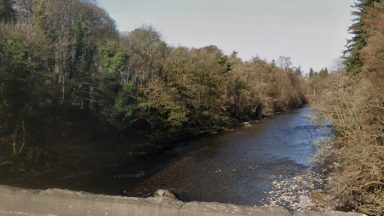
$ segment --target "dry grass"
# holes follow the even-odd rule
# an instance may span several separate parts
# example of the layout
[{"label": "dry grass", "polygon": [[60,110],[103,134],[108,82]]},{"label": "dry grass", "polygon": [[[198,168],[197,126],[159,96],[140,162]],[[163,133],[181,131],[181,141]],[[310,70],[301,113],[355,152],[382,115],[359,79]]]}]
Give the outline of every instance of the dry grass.
[{"label": "dry grass", "polygon": [[321,95],[315,103],[321,117],[331,121],[337,129],[338,136],[328,144],[332,147],[325,150],[328,154],[324,153],[324,149],[318,153],[326,156],[323,160],[334,162],[332,167],[330,167],[330,176],[327,189],[334,197],[332,202],[337,201],[338,207],[352,208],[364,213],[371,215],[380,215],[384,214],[384,87],[383,80],[379,81],[378,77],[373,78],[364,78],[359,80],[346,76],[344,73],[340,72],[331,76],[328,80],[328,84],[329,88]]}]

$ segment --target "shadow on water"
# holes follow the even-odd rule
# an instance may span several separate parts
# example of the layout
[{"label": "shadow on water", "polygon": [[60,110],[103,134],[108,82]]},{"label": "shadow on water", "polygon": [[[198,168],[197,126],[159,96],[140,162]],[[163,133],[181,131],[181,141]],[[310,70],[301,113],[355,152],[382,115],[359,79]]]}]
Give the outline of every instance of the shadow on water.
[{"label": "shadow on water", "polygon": [[[101,170],[96,173],[89,173],[85,176],[72,179],[65,184],[58,183],[53,187],[65,188],[113,195],[120,194],[143,197],[148,196],[158,189],[168,189],[175,193],[182,199],[186,201],[211,201],[247,205],[261,205],[266,193],[272,189],[272,182],[278,178],[292,176],[306,169],[311,166],[310,158],[315,152],[314,141],[332,135],[331,128],[326,126],[318,127],[306,117],[312,113],[311,108],[302,108],[264,120],[251,128],[241,128],[220,134],[208,136],[181,143],[173,148],[158,154],[145,155],[139,158],[132,158],[114,170]],[[71,182],[69,187],[64,186]]]},{"label": "shadow on water", "polygon": [[[320,127],[307,118],[313,111],[309,108],[302,108],[289,113],[276,116],[270,119],[263,120],[260,124],[250,128],[241,128],[234,131],[190,141],[182,144],[175,148],[154,157],[144,158],[134,164],[126,164],[115,171],[119,175],[129,177],[122,180],[120,184],[129,196],[148,196],[158,189],[167,189],[179,194],[185,201],[213,201],[249,205],[261,205],[266,192],[272,189],[271,182],[278,178],[292,176],[308,168],[311,164],[310,158],[315,152],[314,141],[332,135],[331,128],[326,126]],[[130,173],[132,165],[140,169],[135,172],[141,175],[136,175],[136,180],[133,184],[127,173]]]}]

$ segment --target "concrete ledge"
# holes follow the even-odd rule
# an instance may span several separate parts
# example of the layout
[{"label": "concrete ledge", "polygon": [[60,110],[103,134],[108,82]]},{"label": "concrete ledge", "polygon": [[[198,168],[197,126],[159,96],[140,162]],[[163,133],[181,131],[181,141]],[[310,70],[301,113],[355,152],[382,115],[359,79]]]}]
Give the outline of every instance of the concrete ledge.
[{"label": "concrete ledge", "polygon": [[301,216],[307,215],[314,216],[361,216],[361,214],[336,212],[327,212],[323,213],[315,212],[297,213],[293,214],[284,208],[276,207],[252,207],[232,205],[216,203],[194,202],[186,203],[179,201],[168,200],[160,197],[148,198],[135,198],[112,196],[98,195],[80,192],[76,192],[64,190],[52,189],[41,191],[21,189],[4,186],[0,186],[0,216],[11,216],[84,216],[88,215],[93,216],[186,216],[231,216],[235,215],[242,216],[290,216],[294,215]]}]

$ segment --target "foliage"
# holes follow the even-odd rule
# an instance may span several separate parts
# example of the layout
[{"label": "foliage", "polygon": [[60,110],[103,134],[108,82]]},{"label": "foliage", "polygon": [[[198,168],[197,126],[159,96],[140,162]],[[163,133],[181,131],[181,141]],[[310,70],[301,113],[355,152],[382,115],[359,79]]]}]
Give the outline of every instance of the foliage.
[{"label": "foliage", "polygon": [[344,54],[345,54],[345,62],[346,68],[348,72],[353,74],[357,74],[363,71],[362,67],[364,63],[361,55],[361,51],[367,44],[368,31],[370,31],[366,29],[366,19],[368,15],[369,10],[383,0],[357,0],[353,7],[355,10],[352,14],[355,16],[354,23],[349,29],[350,33],[353,34],[353,38],[349,40],[347,45],[347,49]]},{"label": "foliage", "polygon": [[350,47],[350,55],[347,60],[346,65],[347,71],[342,70],[316,81],[311,77],[315,87],[321,86],[322,90],[318,95],[315,105],[322,117],[332,122],[339,135],[331,142],[332,147],[327,159],[334,162],[334,166],[330,167],[330,178],[327,186],[329,191],[334,197],[334,204],[343,207],[351,208],[370,215],[382,215],[384,207],[384,129],[384,79],[383,75],[384,63],[383,59],[384,1],[358,1],[356,5],[358,9],[356,13],[358,22],[351,27],[354,31],[355,36]]},{"label": "foliage", "polygon": [[301,71],[293,68],[289,57],[281,57],[278,61],[279,66],[260,59],[242,61],[234,51],[231,55],[225,55],[216,45],[199,48],[170,47],[162,39],[160,34],[151,26],[144,26],[122,35],[116,31],[115,24],[106,12],[89,1],[81,0],[58,1],[54,0],[24,0],[22,1],[1,1],[8,4],[7,14],[15,13],[15,22],[8,22],[1,6],[2,30],[0,34],[0,137],[1,148],[13,156],[18,155],[25,158],[45,158],[51,156],[46,152],[59,152],[55,140],[58,136],[61,141],[64,133],[63,129],[76,133],[74,128],[81,128],[81,132],[107,136],[122,135],[134,131],[140,131],[152,137],[154,141],[164,143],[190,135],[232,125],[303,105],[305,101],[302,84]]},{"label": "foliage", "polygon": [[384,161],[382,157],[384,144],[383,133],[384,126],[382,117],[384,116],[383,107],[383,87],[381,83],[370,79],[366,78],[359,80],[348,77],[344,71],[330,76],[327,81],[328,88],[322,93],[316,105],[320,112],[322,117],[332,121],[338,132],[338,137],[332,141],[333,148],[333,152],[331,160],[335,161],[335,166],[331,168],[331,176],[328,185],[329,192],[333,194],[339,205],[347,207],[352,207],[362,212],[373,215],[380,215],[384,206],[384,200],[382,196],[384,179]]},{"label": "foliage", "polygon": [[[50,89],[49,82],[49,72],[45,66],[47,59],[47,55],[49,55],[48,46],[44,45],[44,37],[41,32],[34,30],[31,26],[19,24],[15,26],[5,25],[2,32],[0,44],[1,49],[0,54],[0,111],[2,118],[1,129],[0,133],[11,143],[13,154],[20,153],[25,143],[29,125],[27,121],[39,112],[42,106],[49,104],[50,98],[46,90]],[[20,149],[16,148],[19,141],[22,143]]]}]

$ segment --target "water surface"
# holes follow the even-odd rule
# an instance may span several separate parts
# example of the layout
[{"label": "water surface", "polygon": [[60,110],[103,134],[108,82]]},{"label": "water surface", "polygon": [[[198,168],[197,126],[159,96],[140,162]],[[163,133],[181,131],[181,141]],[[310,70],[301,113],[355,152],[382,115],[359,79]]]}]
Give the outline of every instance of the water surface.
[{"label": "water surface", "polygon": [[307,117],[313,112],[310,108],[301,108],[285,114],[277,115],[271,118],[262,120],[257,124],[248,128],[238,128],[231,131],[193,139],[187,142],[179,143],[172,148],[161,153],[145,155],[138,157],[127,158],[126,162],[117,168],[103,169],[67,176],[56,175],[51,177],[24,179],[15,185],[19,186],[43,189],[52,187],[113,195],[122,194],[130,196],[146,197],[151,195],[158,189],[166,189],[175,193],[182,199],[186,201],[211,201],[247,205],[262,205],[266,197],[266,192],[272,191],[272,181],[292,176],[305,170],[311,166],[310,157],[314,154],[315,148],[314,141],[333,135],[329,127],[319,127]]},{"label": "water surface", "polygon": [[122,188],[131,196],[144,196],[149,195],[157,189],[168,189],[180,195],[184,200],[211,201],[248,205],[261,205],[266,192],[272,190],[272,181],[296,174],[308,168],[311,164],[310,157],[314,154],[315,148],[314,141],[331,135],[330,127],[319,127],[307,117],[313,112],[310,108],[301,108],[286,114],[278,115],[270,119],[265,119],[253,127],[236,129],[232,131],[187,142],[156,157],[144,158],[135,165],[144,166],[137,172],[137,176],[129,175],[131,164],[126,164],[117,171],[117,175],[129,182],[129,178],[136,178],[140,182],[135,184],[121,184]]}]

